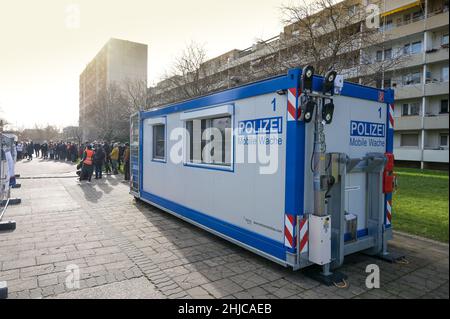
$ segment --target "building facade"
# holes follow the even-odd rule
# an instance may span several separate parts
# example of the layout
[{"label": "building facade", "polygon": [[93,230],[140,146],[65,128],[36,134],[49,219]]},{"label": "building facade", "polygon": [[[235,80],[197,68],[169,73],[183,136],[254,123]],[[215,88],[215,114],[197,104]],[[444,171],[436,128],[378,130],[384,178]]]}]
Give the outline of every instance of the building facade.
[{"label": "building facade", "polygon": [[396,124],[394,142],[396,160],[404,163],[423,168],[448,168],[449,158],[449,86],[449,1],[435,0],[425,1],[398,1],[400,5],[393,5],[396,1],[392,1],[390,10],[385,13],[384,31],[389,35],[390,40],[385,43],[385,50],[374,52],[375,62],[388,58],[390,54],[402,54],[407,59],[394,69],[385,72],[383,80],[379,82],[378,86],[394,88],[396,101],[395,114]]},{"label": "building facade", "polygon": [[116,84],[119,88],[124,88],[127,82],[141,81],[147,86],[147,62],[148,46],[144,44],[117,39],[110,39],[86,67],[81,74],[79,80],[79,125],[82,130],[82,137],[84,141],[96,138],[96,134],[95,130],[96,126],[94,114],[101,94],[105,92],[112,84]]},{"label": "building facade", "polygon": [[[346,0],[341,3],[340,11],[347,21],[343,27],[355,43],[346,46],[334,59],[339,61],[338,70],[348,81],[385,88],[395,88],[396,100],[395,115],[396,119],[395,144],[395,155],[398,162],[423,168],[432,167],[448,167],[448,130],[448,77],[449,55],[448,40],[449,9],[448,0],[374,0],[370,2],[378,6],[380,23],[376,30],[367,37],[359,28],[364,28],[367,17],[366,0]],[[199,81],[200,86],[204,82],[217,90],[228,88],[284,72],[290,67],[302,67],[309,63],[318,64],[316,60],[301,51],[308,45],[298,22],[286,26],[279,36],[259,42],[244,50],[232,50],[203,64],[205,77]],[[169,78],[149,89],[149,106],[158,106],[191,97],[187,96],[176,96],[182,92]],[[326,35],[327,30],[336,31],[327,27],[328,17],[319,11],[317,17],[309,17],[314,22],[307,26],[321,33],[313,39],[320,42],[322,37],[331,41],[337,39]],[[216,85],[209,85],[212,80]]]}]

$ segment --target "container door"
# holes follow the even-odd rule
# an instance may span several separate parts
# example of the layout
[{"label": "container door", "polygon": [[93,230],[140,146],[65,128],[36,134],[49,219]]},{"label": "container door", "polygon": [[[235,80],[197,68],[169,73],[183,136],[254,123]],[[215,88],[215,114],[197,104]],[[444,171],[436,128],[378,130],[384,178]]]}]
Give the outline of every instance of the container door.
[{"label": "container door", "polygon": [[130,193],[135,196],[139,197],[140,181],[139,177],[140,175],[140,171],[139,154],[140,150],[139,146],[140,134],[139,135],[140,130],[139,126],[140,122],[140,118],[139,113],[135,113],[137,114],[132,115],[130,121],[130,171],[131,169],[130,176]]}]

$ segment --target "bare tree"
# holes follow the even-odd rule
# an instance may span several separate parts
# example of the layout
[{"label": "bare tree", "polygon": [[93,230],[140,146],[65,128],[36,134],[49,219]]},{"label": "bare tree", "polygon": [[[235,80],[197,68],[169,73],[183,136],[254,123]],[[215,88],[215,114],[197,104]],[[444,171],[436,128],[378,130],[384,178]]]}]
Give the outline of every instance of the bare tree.
[{"label": "bare tree", "polygon": [[93,123],[95,123],[95,135],[100,139],[107,141],[126,138],[129,134],[128,130],[129,124],[128,118],[127,100],[123,95],[120,86],[115,83],[111,83],[104,91],[100,93],[93,114]]},{"label": "bare tree", "polygon": [[124,83],[123,95],[127,102],[126,106],[128,115],[130,115],[139,111],[142,110],[148,109],[147,90],[147,82],[144,80],[133,80],[127,79]]},{"label": "bare tree", "polygon": [[79,145],[81,145],[82,141],[82,129],[78,126],[72,126],[65,128],[64,131],[63,130],[65,136],[63,137],[67,140],[76,140]]},{"label": "bare tree", "polygon": [[165,76],[165,79],[172,88],[176,86],[178,94],[176,100],[187,99],[203,95],[215,90],[218,84],[211,76],[216,70],[212,67],[208,66],[205,64],[207,56],[204,46],[191,42],[176,60],[170,73]]},{"label": "bare tree", "polygon": [[44,126],[39,124],[35,124],[33,128],[25,129],[19,133],[21,139],[27,140],[31,140],[41,142],[47,142],[57,140],[61,138],[61,133],[59,129],[55,126],[49,125]]},{"label": "bare tree", "polygon": [[374,63],[373,57],[367,53],[384,49],[384,43],[389,39],[379,28],[366,25],[366,7],[360,3],[352,1],[318,0],[309,3],[303,0],[296,5],[283,6],[281,10],[283,17],[283,21],[287,26],[283,35],[278,43],[273,43],[271,48],[273,52],[278,54],[273,60],[277,67],[282,70],[292,67],[303,66],[307,64],[314,65],[317,73],[323,74],[328,70],[332,68],[350,78],[357,78],[369,74],[377,74],[393,69],[404,61],[404,55],[393,52],[387,59]]}]

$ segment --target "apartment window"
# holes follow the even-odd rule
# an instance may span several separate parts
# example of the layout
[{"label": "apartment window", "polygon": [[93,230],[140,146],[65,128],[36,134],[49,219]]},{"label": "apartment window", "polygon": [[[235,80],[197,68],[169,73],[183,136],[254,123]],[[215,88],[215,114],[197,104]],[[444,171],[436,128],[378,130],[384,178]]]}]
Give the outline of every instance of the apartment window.
[{"label": "apartment window", "polygon": [[403,49],[403,53],[406,55],[409,55],[411,52],[411,47],[410,43],[406,44],[405,44]]},{"label": "apartment window", "polygon": [[445,114],[449,113],[449,102],[446,98],[445,100],[441,100],[440,109],[440,114]]},{"label": "apartment window", "polygon": [[409,104],[405,103],[407,104],[403,104],[402,107],[402,116],[406,116],[409,115]]},{"label": "apartment window", "polygon": [[387,20],[385,24],[385,29],[383,30],[391,30],[393,27],[393,23],[392,19],[388,20]]},{"label": "apartment window", "polygon": [[421,20],[423,17],[423,11],[417,11],[413,13],[412,16],[412,20],[415,21]]},{"label": "apartment window", "polygon": [[417,72],[405,75],[404,74],[402,81],[403,85],[407,85],[420,84],[421,82],[421,72]]},{"label": "apartment window", "polygon": [[151,157],[155,160],[164,160],[165,158],[165,125],[161,124],[156,124],[158,125],[153,125],[153,157]]},{"label": "apartment window", "polygon": [[441,81],[444,82],[448,82],[449,80],[449,68],[450,67],[446,66],[442,68],[441,73]]},{"label": "apartment window", "polygon": [[405,14],[404,17],[404,24],[409,24],[411,21],[411,14],[409,13],[410,14]]},{"label": "apartment window", "polygon": [[391,60],[392,58],[392,48],[388,49],[385,49],[384,52],[384,60]]},{"label": "apartment window", "polygon": [[417,54],[422,52],[422,42],[420,41],[416,41],[418,42],[413,42],[411,46],[411,54]]},{"label": "apartment window", "polygon": [[377,62],[381,62],[383,59],[383,51],[380,50],[376,52],[376,60]]},{"label": "apartment window", "polygon": [[448,46],[449,44],[449,34],[444,34],[443,36],[442,34],[441,41],[441,45],[444,46]]},{"label": "apartment window", "polygon": [[402,106],[402,116],[418,116],[420,113],[420,106],[421,106],[420,102],[414,102],[412,103],[404,103]]},{"label": "apartment window", "polygon": [[440,139],[440,147],[446,147],[450,146],[448,144],[448,134],[440,134],[439,141]]},{"label": "apartment window", "polygon": [[[188,145],[189,153],[188,157],[186,160],[191,163],[216,165],[231,166],[231,142],[232,138],[231,121],[231,116],[224,116],[226,117],[221,117],[205,119],[199,119],[186,121],[186,128],[189,135]],[[204,148],[208,145],[210,146],[210,151]],[[218,141],[214,142],[215,137],[220,139]]]},{"label": "apartment window", "polygon": [[417,134],[401,134],[401,140],[400,142],[402,147],[418,147],[419,145],[419,135]]},{"label": "apartment window", "polygon": [[384,84],[383,88],[390,88],[391,86],[392,80],[389,78],[385,78],[384,81],[383,85]]}]

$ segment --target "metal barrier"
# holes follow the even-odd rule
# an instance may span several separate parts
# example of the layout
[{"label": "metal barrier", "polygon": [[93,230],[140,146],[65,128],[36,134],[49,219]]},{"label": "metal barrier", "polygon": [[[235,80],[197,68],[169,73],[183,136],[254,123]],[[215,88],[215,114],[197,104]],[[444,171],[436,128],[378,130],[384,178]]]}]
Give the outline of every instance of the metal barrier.
[{"label": "metal barrier", "polygon": [[2,133],[0,133],[0,145],[1,149],[0,166],[0,231],[5,230],[14,230],[17,224],[13,221],[2,221],[5,214],[9,206],[18,204],[22,201],[17,198],[11,198],[11,188],[16,185],[15,179],[16,177],[14,172],[15,152],[15,144],[13,138]]},{"label": "metal barrier", "polygon": [[[15,142],[13,138],[0,132],[0,147],[1,151],[0,160],[0,231],[13,231],[16,227],[16,221],[2,221],[5,214],[9,206],[12,205],[18,204],[22,201],[17,198],[11,198],[11,188],[17,185],[15,180],[16,176],[14,172],[15,161],[17,157],[16,156]],[[8,296],[8,290],[7,281],[0,281],[0,299],[6,299]]]}]

